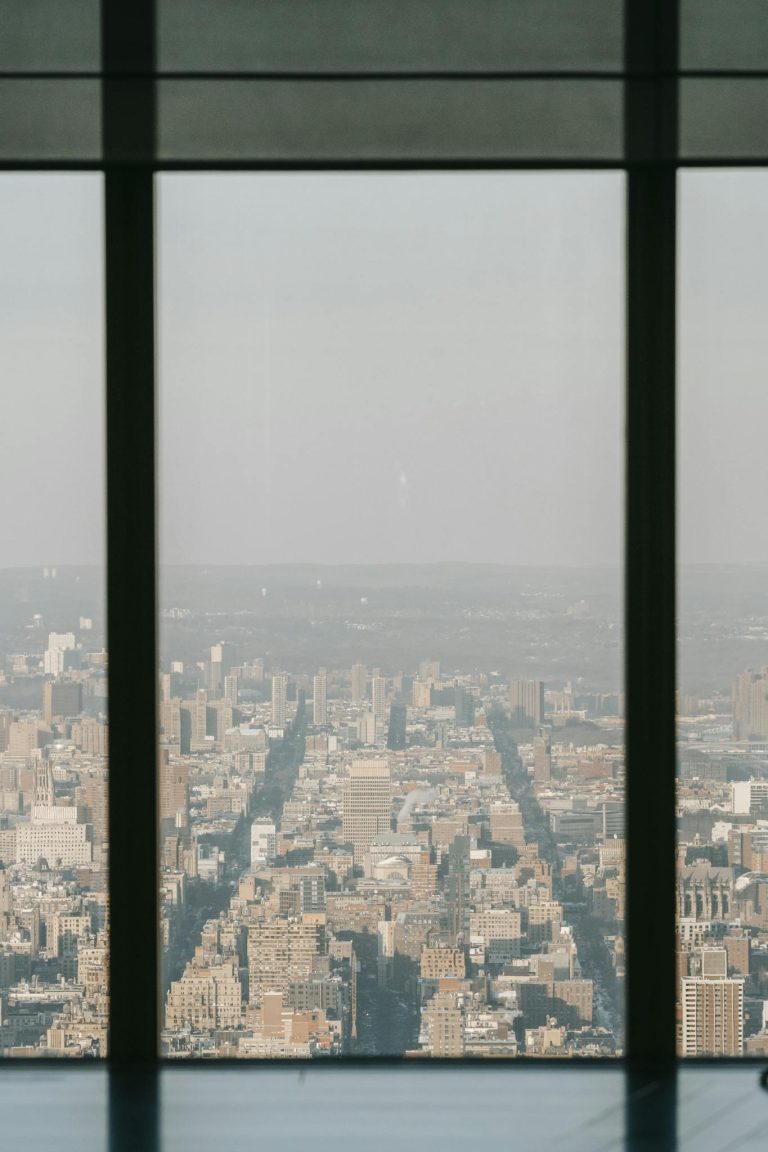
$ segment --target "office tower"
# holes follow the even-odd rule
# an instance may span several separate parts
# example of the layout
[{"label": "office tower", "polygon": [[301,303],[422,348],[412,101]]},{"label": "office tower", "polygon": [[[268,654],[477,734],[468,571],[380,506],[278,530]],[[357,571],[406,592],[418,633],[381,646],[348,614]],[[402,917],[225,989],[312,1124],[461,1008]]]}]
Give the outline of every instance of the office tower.
[{"label": "office tower", "polygon": [[418,669],[418,679],[423,682],[432,681],[438,681],[440,678],[440,662],[428,659],[421,662]]},{"label": "office tower", "polygon": [[281,728],[285,726],[286,718],[287,680],[287,674],[280,673],[272,676],[271,708],[272,706],[272,724]]},{"label": "office tower", "polygon": [[738,676],[732,688],[733,734],[737,740],[768,739],[768,668],[765,668],[758,674],[748,670]]},{"label": "office tower", "polygon": [[544,686],[541,680],[519,680],[511,683],[510,688],[510,700],[512,719],[522,723],[533,723],[536,727],[542,723],[544,712]]},{"label": "office tower", "polygon": [[224,699],[233,709],[237,706],[239,699],[239,679],[237,675],[229,674],[224,677]]},{"label": "office tower", "polygon": [[299,906],[301,914],[310,913],[323,913],[326,908],[326,900],[325,877],[322,871],[308,872],[300,877],[298,882]]},{"label": "office tower", "polygon": [[325,726],[327,723],[327,677],[325,669],[320,669],[317,675],[314,676],[313,683],[313,723],[317,726]]},{"label": "office tower", "polygon": [[276,824],[267,820],[254,820],[251,826],[251,867],[259,867],[273,862],[276,856]]},{"label": "office tower", "polygon": [[406,745],[407,707],[405,703],[393,703],[390,707],[390,713],[387,746],[391,751],[405,751]]},{"label": "office tower", "polygon": [[353,702],[361,702],[365,700],[367,695],[367,670],[364,664],[357,663],[352,666],[351,675],[351,694]]},{"label": "office tower", "polygon": [[374,836],[390,830],[392,795],[391,774],[389,764],[381,760],[360,760],[352,763],[347,786],[343,794],[343,832],[345,840],[352,843],[355,865],[362,865]]},{"label": "office tower", "polygon": [[683,976],[681,980],[682,1020],[681,1056],[739,1056],[743,1054],[743,1034],[744,1012],[743,994],[744,978],[727,978],[727,953],[725,949],[704,949],[701,953],[701,974],[694,976]]},{"label": "office tower", "polygon": [[380,676],[374,676],[372,680],[372,692],[373,712],[377,723],[383,723],[386,718],[386,680]]},{"label": "office tower", "polygon": [[43,686],[43,720],[50,725],[54,717],[73,717],[82,713],[83,695],[82,683],[71,680],[47,681]]},{"label": "office tower", "polygon": [[472,725],[474,720],[474,701],[469,691],[463,687],[457,686],[454,690],[454,717],[456,726],[461,727],[468,727]]},{"label": "office tower", "polygon": [[547,726],[540,726],[533,743],[534,757],[534,780],[538,782],[548,782],[551,778],[551,728]]}]

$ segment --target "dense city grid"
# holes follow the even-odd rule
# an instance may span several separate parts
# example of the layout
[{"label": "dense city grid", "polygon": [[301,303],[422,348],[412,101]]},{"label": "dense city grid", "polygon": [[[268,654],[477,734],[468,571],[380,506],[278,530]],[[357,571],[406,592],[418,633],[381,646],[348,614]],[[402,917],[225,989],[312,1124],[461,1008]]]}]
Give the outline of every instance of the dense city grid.
[{"label": "dense city grid", "polygon": [[[399,588],[390,570],[337,570],[310,578],[303,567],[272,572],[232,570],[216,593],[200,570],[178,570],[168,578],[160,695],[161,902],[164,984],[163,1054],[174,1056],[285,1057],[376,1055],[503,1057],[613,1055],[622,1053],[624,879],[622,697],[614,678],[619,665],[618,606],[610,573],[457,572],[449,566],[410,570]],[[3,1055],[101,1056],[107,1052],[107,722],[99,576],[94,570],[52,569],[4,573],[0,869],[0,1039]],[[685,576],[683,674],[698,690],[681,693],[678,823],[679,1041],[681,1055],[766,1053],[768,1041],[763,1005],[768,977],[768,820],[766,672],[741,671],[729,684],[718,679],[720,665],[741,667],[760,617],[759,577],[733,571],[737,620],[719,619],[705,572]],[[537,676],[524,680],[507,671],[500,656],[508,644]],[[286,667],[254,653],[279,647]],[[445,655],[417,658],[430,639]]]}]

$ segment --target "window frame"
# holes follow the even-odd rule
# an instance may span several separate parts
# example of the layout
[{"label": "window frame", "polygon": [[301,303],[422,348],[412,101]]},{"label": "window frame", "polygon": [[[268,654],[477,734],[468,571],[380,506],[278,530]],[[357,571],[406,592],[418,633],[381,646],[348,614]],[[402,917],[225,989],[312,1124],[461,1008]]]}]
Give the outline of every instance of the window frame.
[{"label": "window frame", "polygon": [[[768,158],[687,160],[680,158],[678,142],[678,87],[686,73],[678,67],[680,0],[624,0],[625,69],[609,75],[624,87],[624,156],[621,162],[600,160],[324,161],[161,162],[156,155],[156,0],[101,0],[103,158],[78,162],[0,162],[3,169],[86,169],[103,172],[105,189],[107,484],[107,564],[110,750],[109,754],[110,1040],[108,1065],[122,1094],[113,1095],[114,1118],[134,1100],[129,1086],[141,1085],[145,1123],[157,1125],[157,1070],[170,1062],[159,1058],[160,1018],[156,746],[157,616],[154,175],[166,170],[504,170],[609,169],[626,173],[626,363],[625,654],[628,870],[627,875],[628,968],[626,1014],[627,1132],[639,1136],[651,1122],[662,1147],[674,1138],[676,1069],[675,978],[675,846],[676,694],[675,525],[676,181],[679,168],[765,166]],[[150,834],[137,839],[125,812],[139,812]],[[656,1107],[649,1109],[646,1088],[656,1085]],[[531,73],[510,72],[503,79],[531,79]],[[606,78],[607,73],[583,71],[578,78]],[[394,84],[409,77],[404,73],[382,77]],[[440,77],[461,84],[463,75]]]}]

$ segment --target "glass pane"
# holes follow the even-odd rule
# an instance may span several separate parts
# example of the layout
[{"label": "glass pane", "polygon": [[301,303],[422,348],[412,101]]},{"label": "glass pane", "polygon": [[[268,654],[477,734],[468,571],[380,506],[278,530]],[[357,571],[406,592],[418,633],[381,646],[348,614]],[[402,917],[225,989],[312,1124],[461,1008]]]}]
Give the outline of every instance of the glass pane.
[{"label": "glass pane", "polygon": [[421,81],[404,79],[395,81],[247,80],[165,80],[158,85],[159,156],[166,161],[373,161],[377,160],[446,161],[590,159],[620,161],[623,153],[622,83],[590,80],[505,80]]},{"label": "glass pane", "polygon": [[764,915],[768,896],[768,733],[766,718],[768,643],[766,591],[768,528],[758,494],[767,470],[759,414],[768,407],[763,379],[768,340],[764,318],[768,297],[765,270],[768,259],[768,172],[687,172],[680,177],[681,236],[679,294],[680,391],[679,552],[679,656],[678,909],[681,1051],[684,1056],[768,1055],[768,924]]},{"label": "glass pane", "polygon": [[230,0],[213,6],[206,0],[158,0],[160,70],[164,71],[245,72],[350,72],[468,71],[619,70],[622,65],[623,4],[617,0],[365,0],[364,5],[351,0],[289,0],[278,5],[267,0]]},{"label": "glass pane", "polygon": [[0,175],[0,317],[5,403],[0,456],[0,482],[4,495],[0,613],[0,1055],[90,1057],[106,1055],[108,926],[107,729],[105,626],[101,180],[99,176],[22,174]]},{"label": "glass pane", "polygon": [[162,715],[160,764],[165,1016],[161,1048],[166,1054],[253,1057],[403,1054],[424,1056],[609,1055],[622,1050],[624,884],[621,587],[624,182],[620,174],[294,174],[163,176],[159,183],[159,313]]}]

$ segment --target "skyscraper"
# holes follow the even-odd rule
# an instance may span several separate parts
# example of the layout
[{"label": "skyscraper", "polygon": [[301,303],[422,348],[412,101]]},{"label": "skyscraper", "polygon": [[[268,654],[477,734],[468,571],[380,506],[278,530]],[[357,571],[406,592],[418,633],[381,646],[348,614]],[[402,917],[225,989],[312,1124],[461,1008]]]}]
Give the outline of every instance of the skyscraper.
[{"label": "skyscraper", "polygon": [[511,683],[510,688],[510,702],[513,720],[525,723],[531,721],[536,727],[542,723],[544,712],[544,686],[541,680],[519,680]]},{"label": "skyscraper", "polygon": [[454,712],[455,724],[459,727],[467,727],[471,726],[474,720],[474,701],[469,691],[465,687],[457,686],[454,690]]},{"label": "skyscraper", "polygon": [[403,751],[406,747],[407,707],[405,703],[393,703],[390,707],[390,713],[387,746],[391,751]]},{"label": "skyscraper", "polygon": [[743,998],[744,978],[727,978],[727,953],[725,949],[704,949],[701,953],[701,974],[694,976],[683,976],[681,980],[682,1020],[681,1055],[686,1056],[743,1056],[743,1032],[744,1010]]},{"label": "skyscraper", "polygon": [[732,686],[733,734],[737,740],[748,740],[752,738],[763,739],[768,738],[768,669],[763,669],[760,675],[748,670],[738,676]]},{"label": "skyscraper", "polygon": [[327,722],[327,677],[325,669],[320,669],[317,675],[314,676],[313,683],[313,723],[317,726],[324,726]]},{"label": "skyscraper", "polygon": [[345,839],[353,844],[354,863],[362,865],[374,836],[389,831],[391,819],[392,791],[390,764],[383,760],[361,760],[353,762],[350,768],[349,781],[343,795],[343,832]]},{"label": "skyscraper", "polygon": [[538,782],[545,782],[551,780],[551,730],[549,726],[540,726],[533,742],[534,760],[534,780]]},{"label": "skyscraper", "polygon": [[239,679],[237,675],[230,674],[225,676],[224,681],[224,698],[233,708],[237,706],[239,699]]},{"label": "skyscraper", "polygon": [[46,681],[43,687],[43,720],[50,725],[54,717],[72,717],[77,716],[82,712],[83,704],[83,691],[82,684],[73,680]]},{"label": "skyscraper", "polygon": [[374,715],[377,723],[383,723],[386,718],[386,681],[384,677],[376,676],[372,680],[372,698]]},{"label": "skyscraper", "polygon": [[365,664],[357,663],[352,666],[351,675],[351,694],[353,702],[361,702],[366,699],[367,679],[367,670]]},{"label": "skyscraper", "polygon": [[272,676],[272,691],[271,696],[272,718],[272,724],[279,727],[285,727],[286,717],[287,675],[282,672]]},{"label": "skyscraper", "polygon": [[34,808],[48,808],[55,805],[55,791],[53,771],[50,759],[36,761],[35,771]]}]

